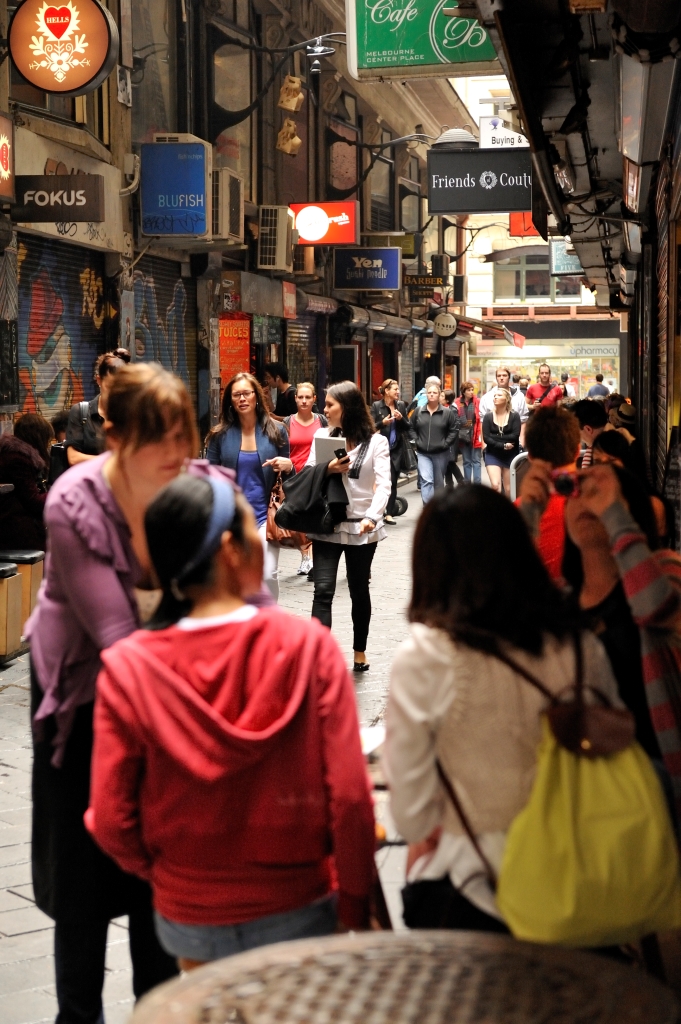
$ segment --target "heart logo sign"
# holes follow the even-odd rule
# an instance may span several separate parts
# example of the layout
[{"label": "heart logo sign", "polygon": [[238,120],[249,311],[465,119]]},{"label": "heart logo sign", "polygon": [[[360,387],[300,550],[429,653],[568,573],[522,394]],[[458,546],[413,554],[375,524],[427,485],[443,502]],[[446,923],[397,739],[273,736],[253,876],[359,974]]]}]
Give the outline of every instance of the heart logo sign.
[{"label": "heart logo sign", "polygon": [[10,149],[10,140],[6,134],[0,132],[0,181],[7,181],[11,174]]},{"label": "heart logo sign", "polygon": [[44,13],[44,21],[45,25],[51,34],[60,40],[69,27],[71,22],[71,10],[67,7],[63,6],[59,8],[53,7],[48,7]]}]

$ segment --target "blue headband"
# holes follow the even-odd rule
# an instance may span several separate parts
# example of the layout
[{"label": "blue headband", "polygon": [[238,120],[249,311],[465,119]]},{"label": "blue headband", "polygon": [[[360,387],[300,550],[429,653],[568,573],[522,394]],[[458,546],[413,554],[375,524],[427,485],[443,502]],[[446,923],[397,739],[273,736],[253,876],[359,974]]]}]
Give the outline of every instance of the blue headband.
[{"label": "blue headband", "polygon": [[220,545],[222,534],[232,526],[235,512],[235,495],[232,486],[226,481],[209,477],[208,481],[213,493],[213,505],[206,531],[204,538],[196,553],[183,568],[173,583],[177,583],[188,576],[197,566],[216,553]]}]

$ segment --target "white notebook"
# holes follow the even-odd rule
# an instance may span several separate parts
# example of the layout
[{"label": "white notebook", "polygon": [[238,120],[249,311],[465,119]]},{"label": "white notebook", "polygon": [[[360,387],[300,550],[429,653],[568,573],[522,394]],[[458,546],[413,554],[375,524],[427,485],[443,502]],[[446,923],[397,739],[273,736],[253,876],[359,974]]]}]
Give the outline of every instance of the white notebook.
[{"label": "white notebook", "polygon": [[339,449],[347,450],[346,438],[342,437],[314,436],[316,464],[327,463],[335,458],[335,451]]}]

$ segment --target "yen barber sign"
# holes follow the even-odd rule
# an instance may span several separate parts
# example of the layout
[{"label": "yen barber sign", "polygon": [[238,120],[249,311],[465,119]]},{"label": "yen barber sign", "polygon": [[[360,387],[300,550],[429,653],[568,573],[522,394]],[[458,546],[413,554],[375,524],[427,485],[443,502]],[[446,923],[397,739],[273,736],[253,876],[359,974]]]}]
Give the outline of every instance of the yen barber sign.
[{"label": "yen barber sign", "polygon": [[456,151],[440,150],[435,146],[428,152],[428,194],[429,214],[488,213],[524,212],[532,210],[532,164],[529,150],[505,151],[474,150]]}]

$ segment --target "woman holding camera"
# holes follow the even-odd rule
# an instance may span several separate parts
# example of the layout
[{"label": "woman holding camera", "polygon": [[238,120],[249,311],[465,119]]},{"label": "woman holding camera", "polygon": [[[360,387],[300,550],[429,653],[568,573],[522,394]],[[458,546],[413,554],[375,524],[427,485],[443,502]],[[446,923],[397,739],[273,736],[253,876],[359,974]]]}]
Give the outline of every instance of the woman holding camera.
[{"label": "woman holding camera", "polygon": [[[337,525],[333,534],[309,535],[313,542],[314,592],[312,615],[330,628],[332,623],[331,611],[341,553],[345,555],[348,584],[352,604],[354,672],[366,672],[370,667],[366,660],[366,649],[371,613],[369,582],[377,542],[386,538],[382,520],[391,492],[389,441],[375,430],[368,407],[361,392],[353,382],[345,381],[330,387],[327,392],[324,412],[330,425],[317,431],[319,437],[339,437],[345,440],[348,455],[330,460],[326,474],[342,474],[348,501],[345,520]],[[316,466],[316,451],[313,443],[307,465]]]},{"label": "woman holding camera", "polygon": [[486,446],[485,453],[485,464],[492,487],[499,492],[503,489],[507,496],[510,496],[510,466],[513,459],[518,453],[521,424],[520,415],[512,409],[510,392],[501,388],[496,388],[492,396],[493,410],[485,415],[482,422],[483,438]]}]

